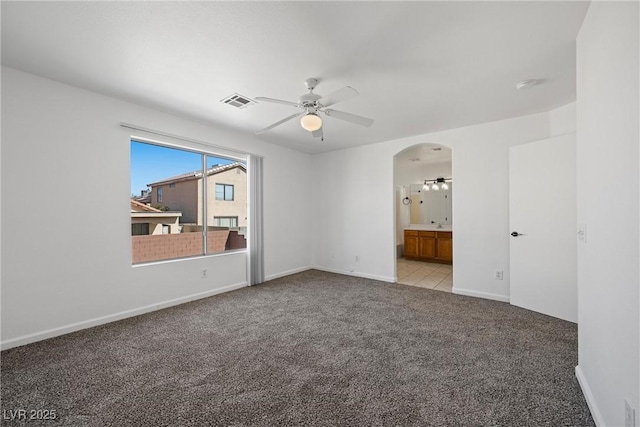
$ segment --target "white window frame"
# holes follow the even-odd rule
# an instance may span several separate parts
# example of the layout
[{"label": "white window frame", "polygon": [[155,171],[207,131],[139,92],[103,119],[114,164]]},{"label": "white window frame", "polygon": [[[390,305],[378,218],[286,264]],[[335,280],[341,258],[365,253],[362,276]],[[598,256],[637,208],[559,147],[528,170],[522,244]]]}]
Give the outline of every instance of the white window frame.
[{"label": "white window frame", "polygon": [[[207,168],[206,162],[208,156],[224,159],[243,162],[248,169],[248,153],[243,156],[229,154],[223,150],[204,149],[204,147],[198,147],[196,148],[174,143],[141,137],[132,135],[130,138],[130,143],[135,142],[157,146],[163,148],[175,149],[190,152],[201,155],[202,159],[202,170],[206,172]],[[222,256],[230,253],[241,252],[248,252],[248,248],[237,249],[213,253],[207,253],[207,222],[205,219],[202,233],[203,239],[203,254],[181,258],[171,258],[131,264],[133,267],[186,260],[197,258]],[[202,179],[202,194],[203,200],[207,201],[207,178]],[[208,218],[207,207],[207,203],[205,202],[202,207],[202,214],[204,219]],[[249,186],[248,175],[247,177],[247,187]],[[162,185],[156,188],[161,189]],[[234,199],[235,197],[235,188],[234,191]]]},{"label": "white window frame", "polygon": [[[214,154],[246,162],[247,167],[248,193],[247,219],[248,225],[247,229],[248,235],[246,252],[248,260],[246,274],[248,285],[250,286],[264,282],[265,278],[264,257],[264,244],[263,240],[264,230],[263,205],[263,184],[264,158],[260,155],[253,154],[248,152],[242,152],[195,139],[180,136],[121,121],[120,126],[128,131],[129,141],[134,140],[152,143],[159,137],[163,138],[162,145],[172,145],[178,148],[192,148],[197,147],[202,151],[215,150]],[[213,256],[226,256],[233,255],[233,250]]]}]

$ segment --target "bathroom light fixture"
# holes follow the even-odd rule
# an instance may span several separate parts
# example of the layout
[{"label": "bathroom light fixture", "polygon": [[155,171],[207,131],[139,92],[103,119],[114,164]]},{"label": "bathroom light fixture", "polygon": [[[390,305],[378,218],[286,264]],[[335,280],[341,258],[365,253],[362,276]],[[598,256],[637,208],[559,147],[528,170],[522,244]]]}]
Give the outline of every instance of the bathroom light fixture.
[{"label": "bathroom light fixture", "polygon": [[321,128],[322,124],[322,120],[316,113],[310,112],[303,116],[300,121],[301,127],[310,132],[314,132]]},{"label": "bathroom light fixture", "polygon": [[440,178],[430,179],[425,180],[422,188],[424,191],[428,191],[432,190],[434,191],[445,190],[449,190],[449,185],[447,184],[452,182],[452,178],[448,178],[438,177]]},{"label": "bathroom light fixture", "polygon": [[[446,182],[445,178],[440,177],[435,180],[435,183],[440,184],[440,189],[444,190],[448,190],[449,188]],[[448,180],[451,181],[451,179]]]}]

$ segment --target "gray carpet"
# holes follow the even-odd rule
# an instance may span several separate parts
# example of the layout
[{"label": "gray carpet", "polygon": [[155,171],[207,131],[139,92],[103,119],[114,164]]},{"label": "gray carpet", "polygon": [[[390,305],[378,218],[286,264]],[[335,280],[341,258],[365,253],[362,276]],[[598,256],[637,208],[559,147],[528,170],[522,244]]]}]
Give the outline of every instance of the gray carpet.
[{"label": "gray carpet", "polygon": [[[2,352],[1,356],[3,425],[144,426],[194,426],[209,425],[242,426],[307,425],[332,426],[594,426],[573,372],[577,362],[577,325],[498,302],[310,270],[248,288]],[[55,409],[57,419],[50,421],[8,421],[6,411],[20,409]]]}]

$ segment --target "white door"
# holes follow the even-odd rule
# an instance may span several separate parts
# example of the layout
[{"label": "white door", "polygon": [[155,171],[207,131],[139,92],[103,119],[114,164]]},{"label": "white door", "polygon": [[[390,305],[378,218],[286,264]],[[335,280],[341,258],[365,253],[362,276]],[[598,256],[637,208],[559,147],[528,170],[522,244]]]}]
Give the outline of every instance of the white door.
[{"label": "white door", "polygon": [[514,305],[573,322],[577,322],[577,259],[576,166],[575,133],[512,147],[509,151],[510,187],[509,193],[510,215],[510,302]]}]

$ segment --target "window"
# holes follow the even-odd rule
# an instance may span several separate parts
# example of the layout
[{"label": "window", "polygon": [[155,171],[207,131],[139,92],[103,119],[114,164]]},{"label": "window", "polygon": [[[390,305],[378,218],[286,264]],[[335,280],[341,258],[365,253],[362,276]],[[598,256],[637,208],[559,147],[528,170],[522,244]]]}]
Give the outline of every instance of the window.
[{"label": "window", "polygon": [[216,194],[215,198],[217,200],[234,201],[234,186],[227,184],[216,184]]},{"label": "window", "polygon": [[237,228],[238,226],[238,217],[220,216],[215,216],[214,219],[214,224],[215,226],[224,227],[230,227]]},{"label": "window", "polygon": [[143,235],[148,235],[149,233],[149,223],[132,223],[131,226],[131,232],[132,236]]},{"label": "window", "polygon": [[[132,198],[131,206],[132,236],[132,264],[207,255],[246,248],[246,236],[236,229],[246,227],[247,209],[247,185],[246,162],[218,156],[208,153],[131,140],[131,192],[142,196]],[[150,196],[143,197],[148,187]],[[226,184],[218,184],[221,180]]]}]

